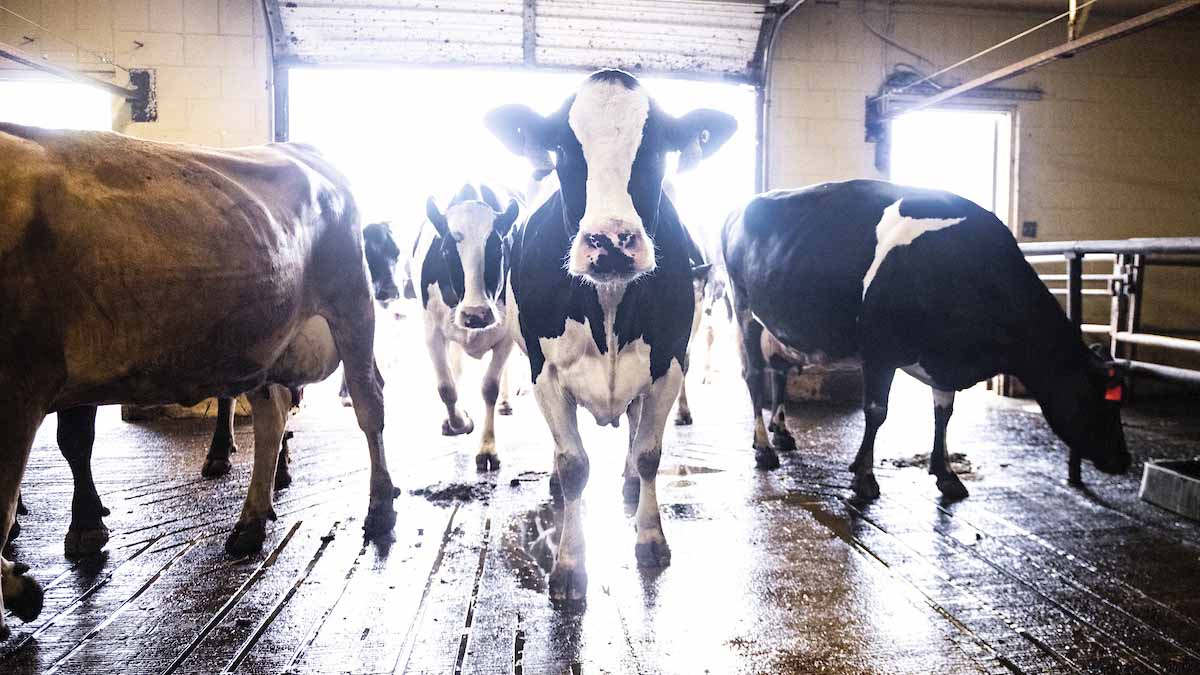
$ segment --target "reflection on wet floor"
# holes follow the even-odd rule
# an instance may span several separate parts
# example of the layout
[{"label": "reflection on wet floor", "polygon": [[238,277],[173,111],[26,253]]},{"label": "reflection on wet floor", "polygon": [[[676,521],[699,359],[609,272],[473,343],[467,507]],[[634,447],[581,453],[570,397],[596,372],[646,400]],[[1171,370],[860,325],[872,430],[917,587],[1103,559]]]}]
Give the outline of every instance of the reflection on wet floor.
[{"label": "reflection on wet floor", "polygon": [[[198,478],[210,431],[207,422],[179,421],[126,426],[110,410],[101,414],[95,464],[113,538],[103,554],[72,562],[61,556],[70,503],[70,476],[55,447],[53,418],[41,429],[26,481],[25,531],[12,550],[47,587],[46,608],[29,626],[9,617],[16,635],[0,646],[0,672],[311,673],[1200,673],[1200,526],[1137,500],[1138,473],[1114,478],[1085,469],[1086,491],[1066,486],[1066,454],[1038,415],[979,391],[960,395],[948,439],[972,496],[944,503],[925,469],[933,428],[929,389],[900,380],[876,446],[881,498],[870,505],[850,500],[848,464],[858,444],[863,416],[853,408],[797,406],[789,419],[799,446],[775,473],[754,470],[746,394],[730,372],[690,389],[695,425],[668,429],[658,483],[664,530],[675,555],[668,569],[640,569],[634,557],[635,531],[620,489],[627,430],[582,425],[592,473],[583,504],[590,585],[585,607],[554,607],[545,594],[563,516],[550,489],[551,442],[531,395],[514,396],[515,416],[496,420],[503,469],[487,476],[475,472],[476,436],[442,438],[440,405],[428,374],[414,368],[404,376],[388,373],[388,463],[402,489],[394,539],[386,545],[363,545],[360,524],[366,505],[366,454],[352,412],[336,405],[335,384],[310,391],[293,423],[293,486],[279,492],[263,555],[237,560],[226,558],[221,543],[237,516],[248,478],[252,432],[242,423],[233,474],[213,482]],[[1195,455],[1200,433],[1192,402],[1128,412],[1129,447],[1139,458]],[[479,396],[465,383],[461,400],[474,414]]]}]

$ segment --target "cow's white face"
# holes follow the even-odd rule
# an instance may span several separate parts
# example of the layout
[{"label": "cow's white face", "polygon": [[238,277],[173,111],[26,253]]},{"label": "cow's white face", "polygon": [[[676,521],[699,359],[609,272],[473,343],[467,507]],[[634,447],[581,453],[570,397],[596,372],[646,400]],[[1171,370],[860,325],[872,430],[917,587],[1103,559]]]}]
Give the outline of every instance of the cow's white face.
[{"label": "cow's white face", "polygon": [[[496,281],[492,279],[493,292],[489,293],[486,274],[488,242],[495,237],[493,225],[497,215],[489,205],[479,201],[469,201],[450,206],[445,215],[450,235],[456,242],[463,275],[463,294],[454,314],[454,322],[462,329],[481,329],[492,325],[499,315],[494,292],[497,287]],[[498,267],[498,260],[492,260],[493,266]],[[500,251],[494,249],[493,257]]]},{"label": "cow's white face", "polygon": [[485,186],[479,191],[467,184],[444,213],[440,212],[431,197],[427,203],[427,216],[439,234],[439,251],[431,251],[430,255],[440,255],[452,289],[459,299],[454,311],[454,322],[460,329],[481,331],[494,325],[503,317],[497,300],[503,290],[506,265],[504,239],[519,213],[519,204],[512,200],[504,211],[499,211],[499,203],[494,193]]},{"label": "cow's white face", "polygon": [[[641,87],[631,89],[621,80],[588,80],[578,92],[568,114],[568,124],[579,143],[586,163],[585,208],[568,258],[568,271],[573,275],[589,278],[594,281],[630,280],[655,269],[654,245],[634,205],[630,187],[635,159],[642,142],[650,110],[650,98]],[[662,174],[643,178],[661,183]]]},{"label": "cow's white face", "polygon": [[656,269],[654,240],[663,188],[667,152],[685,151],[695,161],[716,151],[737,129],[733,117],[714,110],[696,110],[679,119],[662,112],[636,78],[622,71],[606,70],[592,74],[556,114],[546,118],[523,105],[502,106],[488,114],[486,124],[511,151],[530,157],[538,168],[549,164],[552,153],[560,187],[564,224],[572,239],[566,258],[566,270],[572,276],[603,285],[626,283]]}]

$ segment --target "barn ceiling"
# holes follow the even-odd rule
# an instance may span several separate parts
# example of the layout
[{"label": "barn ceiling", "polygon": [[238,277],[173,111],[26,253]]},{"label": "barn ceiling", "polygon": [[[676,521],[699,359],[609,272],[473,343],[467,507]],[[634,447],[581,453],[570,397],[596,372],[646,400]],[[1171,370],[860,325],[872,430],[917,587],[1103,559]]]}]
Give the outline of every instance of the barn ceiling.
[{"label": "barn ceiling", "polygon": [[276,60],[282,64],[372,65],[393,64],[518,65],[570,68],[618,66],[637,72],[677,73],[746,80],[756,77],[756,58],[766,5],[775,3],[761,0],[265,0],[272,25]]}]

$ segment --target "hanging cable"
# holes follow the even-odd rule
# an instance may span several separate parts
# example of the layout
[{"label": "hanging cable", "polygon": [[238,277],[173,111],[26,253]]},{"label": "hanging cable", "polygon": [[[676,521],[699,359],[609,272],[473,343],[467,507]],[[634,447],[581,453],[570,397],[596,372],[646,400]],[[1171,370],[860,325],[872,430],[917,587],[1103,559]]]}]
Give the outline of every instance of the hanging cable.
[{"label": "hanging cable", "polygon": [[1005,40],[975,54],[939,70],[917,81],[910,83],[890,93],[901,93],[945,73],[957,68],[1016,41],[1069,16],[1073,11],[1077,11],[1093,4],[1098,0],[1090,0],[1078,6],[1075,10],[1070,10],[1045,21]]},{"label": "hanging cable", "polygon": [[56,34],[47,28],[28,18],[12,10],[5,6],[0,5],[0,11],[6,12],[14,17],[31,25],[42,31],[47,35],[71,45],[78,49],[95,57],[102,63],[115,67],[128,73],[128,69],[116,63],[104,55],[89,49],[71,40]]},{"label": "hanging cable", "polygon": [[907,54],[936,68],[938,65],[931,60],[891,38],[868,22],[866,15],[866,0],[860,0],[858,16],[861,22],[865,28],[879,39],[889,45]]}]

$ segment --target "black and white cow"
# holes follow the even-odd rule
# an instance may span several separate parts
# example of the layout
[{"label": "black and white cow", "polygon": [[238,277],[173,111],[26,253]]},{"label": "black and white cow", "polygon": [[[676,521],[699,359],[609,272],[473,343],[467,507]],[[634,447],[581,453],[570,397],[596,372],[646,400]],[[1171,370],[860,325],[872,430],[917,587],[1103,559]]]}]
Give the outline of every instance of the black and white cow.
[{"label": "black and white cow", "polygon": [[443,435],[471,434],[475,426],[471,419],[458,405],[459,350],[478,360],[491,353],[482,386],[483,399],[486,407],[483,432],[476,462],[479,471],[495,470],[500,466],[494,435],[494,418],[499,397],[501,414],[511,414],[506,391],[501,394],[504,367],[513,346],[506,308],[510,239],[508,232],[520,214],[520,202],[509,194],[508,205],[502,208],[495,192],[487,186],[465,185],[451,201],[445,212],[440,211],[432,197],[427,201],[427,217],[434,228],[420,235],[413,260],[420,261],[418,288],[423,308],[426,343],[435,369],[438,393],[447,409],[447,416],[442,425]]},{"label": "black and white cow", "polygon": [[778,466],[778,458],[767,442],[760,411],[764,405],[761,327],[802,360],[862,358],[866,433],[853,466],[853,488],[861,498],[877,498],[879,489],[873,473],[874,436],[886,417],[888,396],[895,370],[900,367],[935,390],[935,439],[929,467],[943,495],[965,497],[966,489],[945,464],[945,435],[955,392],[1001,372],[1016,375],[1036,397],[1050,426],[1072,449],[1108,473],[1125,472],[1130,462],[1120,424],[1117,372],[1084,345],[1079,331],[1026,262],[1009,230],[991,213],[964,198],[942,191],[906,187],[878,181],[859,180],[760,194],[728,219],[723,234],[723,248],[740,328],[746,379],[755,408],[755,455],[760,466]]},{"label": "black and white cow", "polygon": [[542,157],[553,152],[560,188],[514,235],[511,285],[516,340],[529,357],[534,393],[555,441],[555,471],[564,501],[563,535],[548,585],[552,600],[581,600],[587,591],[579,500],[589,474],[589,462],[577,426],[577,407],[582,406],[602,425],[615,423],[626,411],[636,432],[626,461],[625,480],[639,482],[636,555],[640,566],[668,565],[671,555],[662,531],[655,485],[666,421],[679,389],[694,307],[691,268],[684,229],[662,187],[667,153],[696,147],[703,157],[718,149],[736,129],[736,122],[725,113],[700,109],[678,119],[663,112],[633,75],[607,69],[591,75],[557,112],[545,117],[522,105],[508,105],[488,113],[487,126],[515,153]]},{"label": "black and white cow", "polygon": [[[710,274],[713,266],[706,259],[701,249],[696,243],[691,233],[685,228],[685,234],[687,238],[688,253],[691,264],[694,306],[691,327],[689,333],[689,344],[683,366],[683,374],[676,409],[675,424],[681,426],[693,424],[693,419],[688,400],[686,382],[692,359],[692,346],[701,324]],[[674,196],[670,190],[666,190],[664,195],[673,200]],[[626,494],[636,499],[636,490]]]}]

